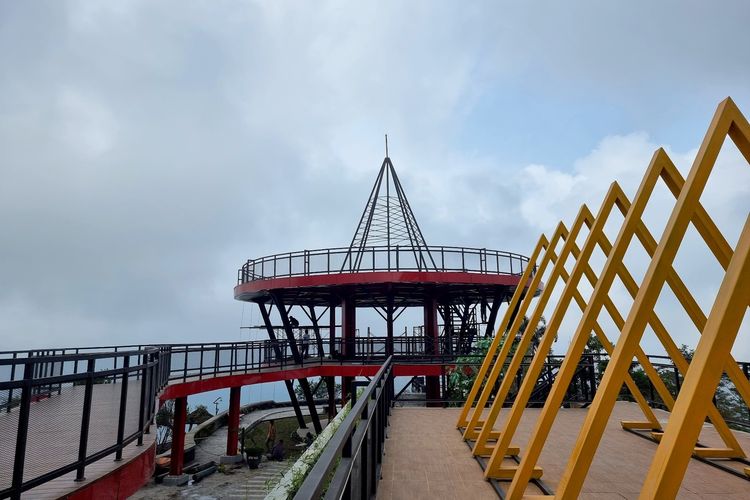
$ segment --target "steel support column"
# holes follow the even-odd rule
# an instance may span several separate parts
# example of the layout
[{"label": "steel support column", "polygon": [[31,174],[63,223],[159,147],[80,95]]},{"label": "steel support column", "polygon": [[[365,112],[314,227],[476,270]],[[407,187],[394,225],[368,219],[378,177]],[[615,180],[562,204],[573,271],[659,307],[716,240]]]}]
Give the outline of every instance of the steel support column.
[{"label": "steel support column", "polygon": [[336,413],[335,390],[335,377],[326,377],[325,382],[327,389],[328,405],[328,409],[327,407],[329,421],[335,417]]},{"label": "steel support column", "polygon": [[323,342],[321,337],[320,330],[318,322],[318,318],[314,306],[309,306],[309,314],[312,324],[314,333],[316,340],[317,356],[322,358],[324,353]]},{"label": "steel support column", "polygon": [[[437,311],[437,300],[433,297],[426,297],[424,307],[424,322],[425,350],[427,354],[439,355]],[[439,402],[435,401],[440,399],[440,379],[436,376],[426,376],[426,395],[428,402],[427,406],[442,406]]]},{"label": "steel support column", "polygon": [[494,332],[496,320],[500,305],[503,301],[503,297],[500,295],[496,295],[493,299],[489,315],[486,326],[485,337],[490,337],[494,336]]},{"label": "steel support column", "polygon": [[394,296],[390,289],[387,296],[386,315],[386,333],[387,337],[386,342],[386,356],[392,356],[394,349],[393,343],[394,325]]},{"label": "steel support column", "polygon": [[174,412],[173,429],[170,462],[170,475],[174,476],[178,476],[182,474],[184,457],[185,428],[187,415],[187,397],[175,398],[174,407]]},{"label": "steel support column", "polygon": [[[270,318],[269,313],[264,304],[259,303],[259,308],[270,339],[274,347],[274,354],[278,360],[282,360],[284,356],[278,343]],[[302,414],[296,394],[294,390],[292,381],[288,380],[284,380],[285,384],[297,420],[300,427],[305,428],[305,422]]]},{"label": "steel support column", "polygon": [[341,376],[341,394],[342,408],[346,404],[349,399],[350,394],[352,386],[354,379],[354,377]]},{"label": "steel support column", "polygon": [[[279,296],[271,294],[282,321],[286,335],[290,343],[290,349],[294,358],[296,363],[302,365],[304,361],[300,352],[296,345],[293,329],[288,316],[285,304]],[[303,392],[310,415],[311,420],[316,433],[320,433],[322,429],[317,412],[313,394],[308,381],[305,377],[297,380]],[[300,427],[307,428],[303,420]]]},{"label": "steel support column", "polygon": [[342,301],[342,328],[343,350],[342,354],[345,359],[352,359],[356,353],[356,345],[355,341],[356,333],[356,306],[354,298],[351,296],[347,296]]},{"label": "steel support column", "polygon": [[335,358],[335,353],[341,351],[336,348],[335,334],[336,330],[336,302],[331,299],[329,307],[329,353],[331,358]]},{"label": "steel support column", "polygon": [[227,430],[227,437],[226,456],[234,456],[238,454],[238,444],[240,420],[240,401],[241,387],[232,387],[230,390],[230,396],[228,417]]}]

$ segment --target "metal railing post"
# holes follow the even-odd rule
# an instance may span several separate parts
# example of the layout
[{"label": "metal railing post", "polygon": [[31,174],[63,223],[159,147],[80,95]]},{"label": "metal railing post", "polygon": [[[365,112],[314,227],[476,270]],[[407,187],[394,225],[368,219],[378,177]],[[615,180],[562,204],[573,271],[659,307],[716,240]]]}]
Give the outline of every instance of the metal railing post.
[{"label": "metal railing post", "polygon": [[18,423],[18,432],[17,432],[12,483],[13,492],[11,498],[15,500],[20,500],[21,496],[21,489],[23,482],[23,475],[24,471],[30,412],[31,395],[35,363],[32,361],[26,363],[24,368],[23,383],[19,412]]},{"label": "metal railing post", "polygon": [[118,447],[116,453],[115,461],[122,461],[122,455],[125,424],[125,420],[127,405],[127,394],[129,374],[130,357],[125,355],[123,367],[122,389],[121,387],[119,414],[118,419],[117,445]]},{"label": "metal railing post", "polygon": [[147,355],[143,354],[141,357],[141,368],[138,372],[140,377],[141,392],[140,399],[139,410],[138,429],[139,433],[137,441],[137,446],[143,445],[143,441],[145,417],[145,410],[147,394],[146,386],[147,368]]},{"label": "metal railing post", "polygon": [[87,375],[84,396],[83,410],[81,420],[81,426],[76,475],[75,481],[80,482],[85,480],[85,464],[87,453],[88,438],[89,432],[93,392],[95,363],[96,359],[88,359],[87,368]]}]

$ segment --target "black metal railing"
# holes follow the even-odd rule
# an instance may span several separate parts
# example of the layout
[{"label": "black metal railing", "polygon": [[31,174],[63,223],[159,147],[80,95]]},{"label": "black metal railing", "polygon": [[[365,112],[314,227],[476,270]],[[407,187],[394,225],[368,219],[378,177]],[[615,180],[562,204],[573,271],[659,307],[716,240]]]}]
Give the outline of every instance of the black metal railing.
[{"label": "black metal railing", "polygon": [[[100,349],[81,349],[79,353],[49,354],[45,351],[23,351],[12,353],[0,352],[0,368],[4,376],[0,379],[0,394],[6,395],[3,408],[7,414],[3,416],[4,448],[0,460],[0,498],[21,498],[21,493],[70,472],[75,472],[76,481],[84,481],[86,466],[113,453],[116,460],[121,460],[124,447],[134,442],[141,445],[155,411],[157,394],[167,383],[170,366],[169,347],[155,346],[140,348],[119,348],[117,352],[96,352]],[[91,427],[92,418],[105,419],[113,422],[102,431],[102,425]]]},{"label": "black metal railing", "polygon": [[350,396],[352,406],[350,412],[338,427],[295,495],[295,499],[323,498],[328,499],[353,498],[372,498],[376,493],[379,482],[388,421],[390,414],[394,392],[393,357],[388,357],[376,375],[359,395],[357,382],[353,384]]},{"label": "black metal railing", "polygon": [[[155,413],[158,394],[166,384],[223,376],[299,367],[293,354],[292,341],[266,341],[175,344],[152,346],[124,346],[0,352],[0,410],[2,414],[3,452],[0,456],[0,498],[18,498],[20,493],[64,474],[75,471],[78,478],[84,477],[86,466],[111,454],[120,460],[125,446],[135,441],[142,442]],[[443,340],[417,336],[339,338],[305,342],[295,340],[296,351],[308,354],[300,361],[303,366],[337,363],[388,364],[398,363],[443,365],[444,378],[442,404],[461,403],[461,395],[451,394],[451,375],[462,370],[474,370],[483,360],[482,353],[456,355],[456,350]],[[567,391],[565,403],[585,405],[593,399],[609,358],[605,354],[589,353],[583,355]],[[750,411],[731,381],[725,376],[713,402],[733,429],[750,429]],[[528,404],[534,406],[544,404],[564,357],[549,355]],[[683,376],[667,356],[647,356],[674,399],[682,386]],[[665,408],[664,403],[638,363],[631,365],[631,376],[652,407]],[[533,359],[527,355],[516,375],[506,402],[511,404]],[[92,435],[92,420],[108,422],[108,433]],[[45,412],[60,412],[68,416],[66,420],[47,418]],[[743,373],[750,379],[750,363],[737,363]],[[623,387],[621,398],[627,399],[632,395]]]},{"label": "black metal railing", "polygon": [[352,266],[353,259],[346,259],[350,251],[347,247],[325,249],[307,250],[271,255],[249,260],[238,270],[237,284],[272,278],[358,272],[407,271],[424,271],[461,272],[485,274],[521,275],[528,263],[528,257],[516,253],[478,248],[443,246],[429,246],[421,250],[431,254],[435,264],[427,267],[423,259],[417,258],[412,247],[386,246],[372,246],[362,249],[363,256],[356,267]]}]

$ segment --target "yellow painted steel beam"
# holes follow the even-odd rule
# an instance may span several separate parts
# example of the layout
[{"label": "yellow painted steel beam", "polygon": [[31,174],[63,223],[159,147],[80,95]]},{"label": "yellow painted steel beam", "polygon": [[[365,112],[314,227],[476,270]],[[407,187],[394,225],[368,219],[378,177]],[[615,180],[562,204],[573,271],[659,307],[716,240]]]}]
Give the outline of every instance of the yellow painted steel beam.
[{"label": "yellow painted steel beam", "polygon": [[[494,385],[503,369],[507,358],[513,344],[513,340],[533,299],[533,294],[525,294],[511,325],[507,331],[499,352],[480,394],[473,412],[470,417],[463,436],[465,440],[478,439],[477,423],[493,392]],[[547,245],[548,250],[541,259],[528,289],[536,290],[541,282],[542,277],[550,261],[549,249],[554,249],[559,241],[563,239],[563,235],[568,233],[561,221],[556,228],[551,239]],[[545,291],[550,287],[546,285]]]},{"label": "yellow painted steel beam", "polygon": [[[684,375],[688,368],[688,363],[656,313],[652,311],[649,320],[649,324],[679,372]],[[707,414],[722,439],[728,447],[723,458],[742,458],[746,456],[739,442],[716,407],[712,403]],[[636,351],[636,357],[668,410],[672,409],[674,400],[671,394],[643,351],[639,346]],[[665,280],[686,309],[693,304],[697,307],[695,300],[672,267]],[[656,243],[647,227],[640,221],[636,228],[636,235],[650,258],[654,254]],[[617,274],[631,297],[635,299],[638,290],[638,286],[630,273],[624,265],[620,265]],[[669,185],[682,186],[685,182],[668,157],[661,177],[670,179]],[[604,305],[619,330],[624,326],[624,321],[607,294]],[[613,187],[617,192],[617,203],[624,217],[630,207],[630,201],[616,182]],[[610,254],[612,246],[603,232],[598,235],[600,239],[599,243],[606,257]],[[700,456],[702,448],[696,448],[696,454]],[[747,382],[747,378],[742,373],[742,381]],[[628,374],[626,382],[631,378]]]},{"label": "yellow painted steel beam", "polygon": [[730,353],[750,302],[750,219],[749,215],[729,265],[695,352],[691,365],[661,441],[652,462],[639,498],[675,498],[678,492],[692,453],[692,449],[700,434],[706,414],[706,409],[710,404],[724,371],[725,363]]},{"label": "yellow painted steel beam", "polygon": [[[492,451],[487,443],[490,433],[511,388],[524,356],[530,345],[537,325],[551,296],[568,257],[571,253],[577,237],[586,220],[590,217],[590,212],[584,204],[580,210],[569,232],[565,230],[562,221],[558,226],[561,230],[565,242],[551,271],[548,282],[528,320],[527,326],[516,346],[516,350],[500,382],[500,386],[483,425],[476,439],[472,453],[478,455]],[[510,352],[512,342],[507,342],[504,346],[504,356],[502,360],[498,359],[498,366]],[[511,331],[518,331],[521,321],[520,316],[515,321]],[[549,256],[551,261],[555,248],[552,244],[544,257]]]},{"label": "yellow painted steel beam", "polygon": [[[525,377],[511,408],[510,413],[504,422],[500,438],[495,446],[490,460],[485,470],[485,478],[507,478],[509,469],[502,465],[503,457],[507,455],[506,447],[509,445],[543,367],[563,317],[567,311],[572,296],[583,311],[587,305],[577,288],[582,274],[586,276],[592,287],[596,285],[597,278],[587,261],[598,244],[607,256],[612,248],[602,230],[615,203],[623,210],[619,197],[624,196],[616,183],[611,188],[603,203],[595,223],[589,227],[590,231],[582,252],[573,244],[572,252],[576,262],[570,280],[563,268],[562,278],[566,285],[549,322]],[[624,381],[647,418],[646,428],[657,429],[661,427],[651,408],[630,376]],[[645,354],[641,352],[638,360],[643,363],[650,378],[661,394],[671,397],[663,382]],[[613,347],[596,320],[593,325],[594,331],[607,353],[611,354]],[[622,326],[623,320],[607,295],[605,305],[618,328]],[[587,214],[586,220],[593,220],[593,215]],[[639,427],[645,425],[639,422]]]},{"label": "yellow painted steel beam", "polygon": [[[673,263],[725,138],[729,134],[746,159],[750,159],[750,128],[731,100],[727,99],[720,104],[667,224],[631,309],[601,383],[584,423],[558,487],[557,497],[574,498],[578,496],[607,423],[626,373]],[[680,427],[691,433],[694,421],[701,423],[706,418],[708,404],[702,404],[704,392],[710,399],[717,385],[700,384],[699,376],[691,376],[694,370],[689,370],[687,376],[691,381],[690,390],[673,412],[671,417],[681,424],[666,428],[670,437],[669,444],[663,439],[657,451],[663,462],[672,464],[672,473],[649,471],[649,478],[654,488],[644,486],[645,498],[655,497],[654,491],[674,491],[673,497],[684,473],[679,473],[681,463],[687,466],[695,444],[689,432],[681,443],[675,430]],[[734,289],[741,286],[734,284],[730,290],[725,289],[727,282],[731,283],[733,264],[738,260],[736,253],[732,258],[716,303],[703,331],[710,334],[710,340],[701,337],[702,345],[710,345],[702,351],[724,353],[723,343],[717,340],[717,326],[731,327],[734,316]],[[728,358],[731,342],[723,358],[702,361],[698,366],[699,373],[706,372],[706,381],[710,384],[715,370],[717,384]],[[747,294],[742,299],[742,315],[747,307]],[[717,313],[717,304],[724,307]],[[694,411],[686,412],[686,407]],[[722,349],[714,347],[721,344]],[[616,242],[615,251],[619,249]]]},{"label": "yellow painted steel beam", "polygon": [[[531,280],[534,269],[541,253],[546,250],[548,242],[543,234],[539,240],[530,257],[521,279],[509,303],[508,307],[492,341],[487,354],[484,359],[458,418],[457,428],[467,427],[469,422],[468,418],[479,392],[482,388],[486,377],[499,347],[508,329],[514,311],[528,290],[533,297],[535,290],[526,285]],[[479,406],[478,411],[480,416],[484,406]]]},{"label": "yellow painted steel beam", "polygon": [[575,372],[578,359],[583,350],[604,303],[604,298],[608,293],[648,201],[668,159],[664,150],[660,148],[655,153],[638,189],[637,193],[621,227],[611,252],[604,265],[585,311],[576,329],[566,355],[559,370],[552,389],[538,418],[516,473],[508,490],[506,497],[510,499],[521,499],[531,478],[531,473],[538,460],[551,429],[560,406],[564,398],[566,389]]}]

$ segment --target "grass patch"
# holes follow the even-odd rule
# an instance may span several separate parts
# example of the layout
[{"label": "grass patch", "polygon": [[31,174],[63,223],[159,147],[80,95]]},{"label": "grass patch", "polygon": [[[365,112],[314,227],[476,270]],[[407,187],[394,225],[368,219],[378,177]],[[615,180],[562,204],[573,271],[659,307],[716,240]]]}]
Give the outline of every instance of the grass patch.
[{"label": "grass patch", "polygon": [[[296,417],[287,417],[285,418],[274,419],[276,430],[276,440],[284,439],[285,457],[296,459],[306,448],[296,446],[300,441],[296,432],[299,427]],[[265,443],[268,431],[269,421],[263,421],[253,428],[250,432],[245,434],[244,448],[255,447],[259,447],[265,449]],[[308,416],[303,418],[312,430],[311,418]]]}]

